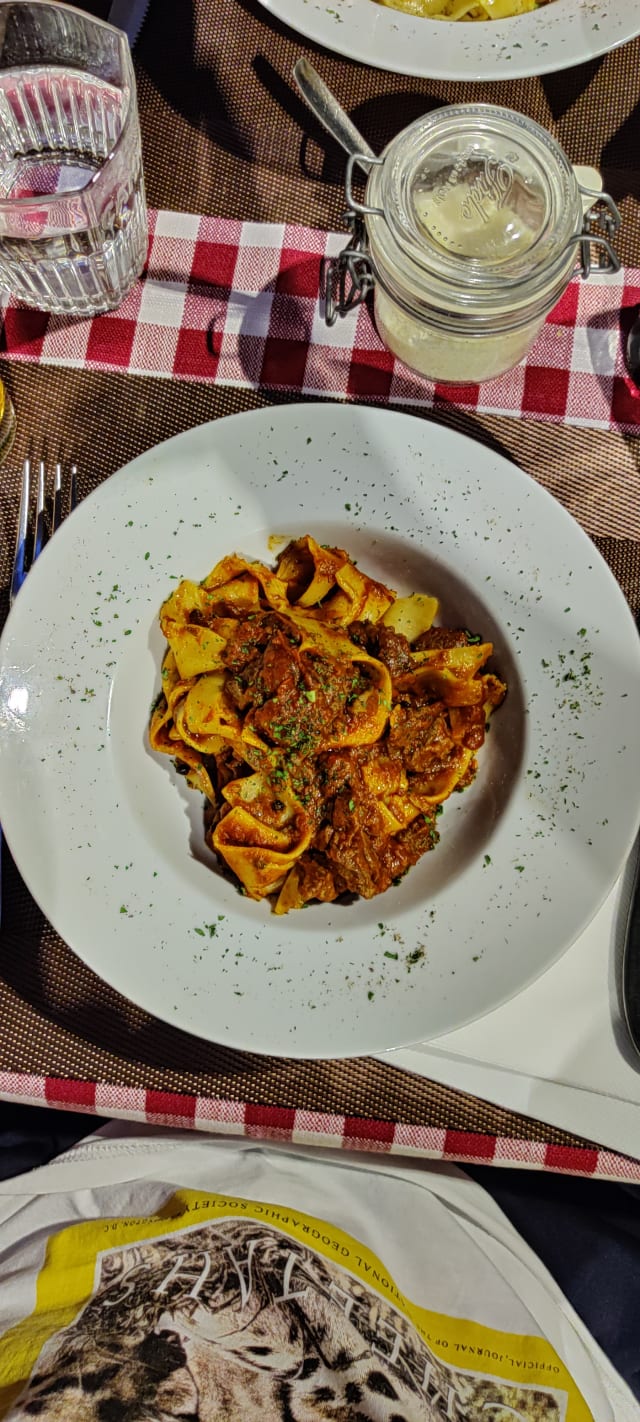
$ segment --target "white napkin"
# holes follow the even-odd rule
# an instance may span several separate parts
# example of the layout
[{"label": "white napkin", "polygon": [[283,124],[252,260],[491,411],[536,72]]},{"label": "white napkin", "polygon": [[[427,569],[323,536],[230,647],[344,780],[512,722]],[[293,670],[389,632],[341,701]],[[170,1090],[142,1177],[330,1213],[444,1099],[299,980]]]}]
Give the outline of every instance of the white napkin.
[{"label": "white napkin", "polygon": [[619,988],[622,941],[635,862],[635,854],[605,905],[578,940],[556,964],[517,997],[476,1022],[429,1042],[383,1055],[385,1061],[588,1138],[609,1149],[640,1158],[640,1060],[630,1046],[621,1015]]}]

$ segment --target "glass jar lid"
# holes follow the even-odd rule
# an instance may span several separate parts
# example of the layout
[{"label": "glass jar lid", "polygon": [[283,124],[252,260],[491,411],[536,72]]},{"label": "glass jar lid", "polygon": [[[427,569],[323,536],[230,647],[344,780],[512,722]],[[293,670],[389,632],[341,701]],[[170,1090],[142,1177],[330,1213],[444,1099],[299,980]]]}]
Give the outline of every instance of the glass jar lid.
[{"label": "glass jar lid", "polygon": [[367,225],[375,267],[416,294],[450,308],[482,311],[511,308],[553,287],[573,266],[584,217],[576,175],[562,149],[545,129],[525,116],[497,106],[464,104],[441,108],[415,121],[388,145],[381,164],[372,168],[367,187]]}]

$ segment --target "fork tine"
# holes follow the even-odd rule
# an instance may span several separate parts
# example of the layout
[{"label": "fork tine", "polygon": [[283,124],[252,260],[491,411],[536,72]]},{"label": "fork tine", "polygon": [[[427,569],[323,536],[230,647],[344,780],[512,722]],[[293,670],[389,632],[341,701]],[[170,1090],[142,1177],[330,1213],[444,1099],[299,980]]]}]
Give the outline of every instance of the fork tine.
[{"label": "fork tine", "polygon": [[[27,575],[29,565],[27,558],[27,541],[29,518],[31,471],[31,462],[28,458],[24,460],[15,553],[9,598],[11,605]],[[31,565],[38,558],[47,539],[47,531],[45,513],[45,463],[40,459],[38,468],[35,519]],[[64,518],[67,510],[63,508],[62,491],[62,466],[58,461],[55,466],[53,485],[50,533],[54,533]],[[74,511],[77,500],[77,469],[75,463],[71,467],[70,476],[68,512]]]},{"label": "fork tine", "polygon": [[26,576],[26,543],[29,507],[30,485],[30,461],[28,458],[24,460],[21,491],[16,543],[10,592],[10,604],[12,604]]},{"label": "fork tine", "polygon": [[[26,553],[30,497],[30,477],[31,471],[30,458],[25,458],[23,468],[18,523],[9,599],[11,606],[26,577],[28,571]],[[42,549],[45,539],[44,493],[45,475],[44,460],[39,462],[37,490],[35,524],[32,563],[36,560]],[[51,534],[55,531],[64,517],[62,506],[62,476],[61,465],[58,461],[55,468],[51,525]],[[70,471],[69,513],[75,508],[77,500],[77,470],[74,463]],[[0,826],[0,851],[2,847],[2,831]]]},{"label": "fork tine", "polygon": [[56,531],[62,519],[62,493],[61,470],[61,464],[58,462],[55,467],[52,510],[51,529],[52,534]]},{"label": "fork tine", "polygon": [[45,539],[44,501],[45,502],[44,490],[45,470],[44,461],[39,461],[37,489],[32,563],[36,560],[41,552]]}]

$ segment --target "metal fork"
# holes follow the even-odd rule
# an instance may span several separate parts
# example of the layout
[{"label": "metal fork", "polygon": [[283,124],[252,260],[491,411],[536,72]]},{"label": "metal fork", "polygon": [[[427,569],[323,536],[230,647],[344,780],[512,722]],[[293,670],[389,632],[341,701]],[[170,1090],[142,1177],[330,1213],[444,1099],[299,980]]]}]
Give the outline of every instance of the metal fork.
[{"label": "metal fork", "polygon": [[53,535],[66,514],[74,509],[77,501],[77,470],[75,464],[71,466],[68,492],[67,509],[63,508],[62,481],[62,465],[58,462],[55,466],[51,499],[51,509],[48,533],[45,512],[46,503],[45,492],[45,463],[41,459],[38,466],[35,518],[32,549],[29,557],[28,541],[31,481],[31,462],[29,458],[24,460],[15,554],[10,592],[11,606],[31,567],[39,555],[47,539]]},{"label": "metal fork", "polygon": [[[11,606],[31,567],[39,555],[48,537],[52,536],[67,512],[71,512],[77,503],[77,472],[75,464],[71,466],[67,504],[67,508],[63,507],[62,484],[62,468],[60,462],[56,463],[53,480],[49,529],[47,533],[44,461],[39,461],[38,469],[35,516],[32,547],[29,557],[29,525],[31,482],[31,462],[28,458],[24,460],[15,552],[9,598]],[[1,868],[0,864],[0,916],[1,912]],[[2,832],[0,827],[0,850],[2,845]]]}]

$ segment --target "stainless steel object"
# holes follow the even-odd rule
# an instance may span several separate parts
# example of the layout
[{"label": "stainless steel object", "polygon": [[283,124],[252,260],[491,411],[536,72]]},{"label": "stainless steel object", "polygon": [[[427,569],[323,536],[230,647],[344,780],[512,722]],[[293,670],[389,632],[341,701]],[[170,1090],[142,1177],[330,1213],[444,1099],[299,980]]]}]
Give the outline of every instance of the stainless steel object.
[{"label": "stainless steel object", "polygon": [[376,156],[373,151],[314,67],[305,57],[300,57],[292,69],[293,76],[302,96],[319,121],[345,150],[349,156],[357,160],[361,156],[369,161],[359,165],[368,176],[370,162],[375,160]]},{"label": "stainless steel object", "polygon": [[126,33],[131,49],[134,46],[141,30],[149,7],[150,0],[113,0],[108,18],[109,22]]},{"label": "stainless steel object", "polygon": [[[30,510],[31,461],[27,458],[24,462],[21,489],[16,542],[9,598],[11,606],[30,569],[41,552],[48,536],[52,536],[67,512],[72,512],[77,502],[77,466],[72,465],[70,472],[66,505],[62,494],[62,470],[60,462],[56,464],[53,477],[49,526],[49,535],[47,535],[45,490],[46,486],[44,461],[39,461],[36,498],[32,538],[29,537]],[[2,844],[2,833],[0,828],[0,849]],[[1,907],[1,880],[0,876],[0,911]],[[28,547],[32,541],[31,555]]]},{"label": "stainless steel object", "polygon": [[640,389],[640,308],[632,325],[627,338],[625,354],[627,370],[634,384]]},{"label": "stainless steel object", "polygon": [[45,501],[45,461],[39,461],[31,554],[29,551],[30,496],[31,488],[31,462],[28,458],[24,461],[15,551],[10,589],[10,604],[12,604],[25,579],[30,568],[40,554],[48,536],[52,536],[67,512],[71,512],[75,506],[77,497],[77,473],[75,464],[71,467],[68,490],[67,507],[63,507],[62,486],[62,468],[60,463],[56,464],[52,481],[51,510],[49,524],[49,532],[47,536]]},{"label": "stainless steel object", "polygon": [[[637,858],[623,942],[622,971],[622,1006],[630,1039],[636,1051],[640,1056],[640,838],[636,847]],[[634,323],[639,326],[638,339],[640,339],[640,318]],[[640,632],[640,615],[637,624]]]},{"label": "stainless steel object", "polygon": [[622,1000],[625,1019],[630,1039],[636,1051],[640,1056],[640,854],[636,866],[624,940],[622,979]]}]

